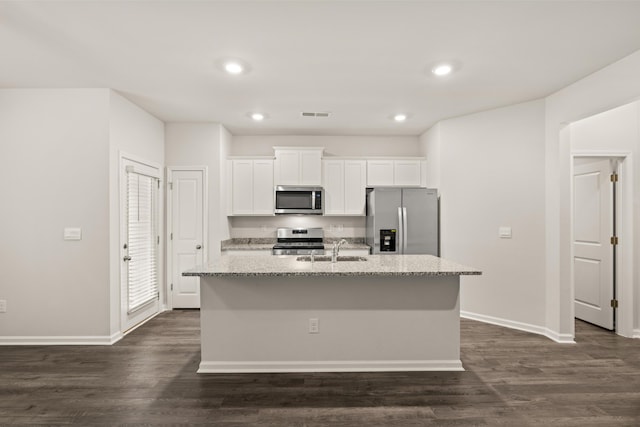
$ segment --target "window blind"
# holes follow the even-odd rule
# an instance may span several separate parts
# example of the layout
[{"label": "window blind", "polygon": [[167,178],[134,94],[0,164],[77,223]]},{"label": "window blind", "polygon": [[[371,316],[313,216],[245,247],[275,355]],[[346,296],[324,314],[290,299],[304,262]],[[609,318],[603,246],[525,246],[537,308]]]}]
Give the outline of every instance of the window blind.
[{"label": "window blind", "polygon": [[157,204],[157,179],[128,170],[127,177],[127,248],[130,259],[128,263],[128,314],[135,311],[158,298],[158,275],[157,270],[158,264],[157,219],[158,215]]}]

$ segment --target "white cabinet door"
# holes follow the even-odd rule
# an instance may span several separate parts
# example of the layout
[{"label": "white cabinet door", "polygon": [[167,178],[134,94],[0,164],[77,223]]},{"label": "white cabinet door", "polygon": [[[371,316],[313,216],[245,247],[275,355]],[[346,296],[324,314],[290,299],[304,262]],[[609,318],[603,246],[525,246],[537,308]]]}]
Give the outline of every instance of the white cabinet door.
[{"label": "white cabinet door", "polygon": [[267,159],[241,159],[241,160],[230,160],[231,174],[231,215],[274,215],[274,192],[273,179],[274,164],[273,160]]},{"label": "white cabinet door", "polygon": [[369,160],[367,163],[367,186],[383,186],[394,185],[394,160]]},{"label": "white cabinet door", "polygon": [[253,178],[253,160],[232,160],[232,213],[235,215],[253,214],[254,181]]},{"label": "white cabinet door", "polygon": [[388,160],[383,159],[379,160],[369,160],[367,163],[367,186],[419,186],[423,185],[422,178],[422,172],[423,162],[417,159],[395,160]]},{"label": "white cabinet door", "polygon": [[300,185],[322,185],[322,171],[321,167],[322,157],[322,151],[310,150],[308,151],[300,151]]},{"label": "white cabinet door", "polygon": [[323,149],[319,148],[303,149],[304,148],[288,149],[275,148],[275,155],[276,159],[275,168],[275,185],[322,185],[322,157]]},{"label": "white cabinet door", "polygon": [[419,186],[421,183],[421,164],[419,160],[394,160],[394,185],[401,186]]},{"label": "white cabinet door", "polygon": [[274,189],[273,180],[274,164],[273,160],[253,160],[253,214],[260,215],[274,215]]},{"label": "white cabinet door", "polygon": [[278,150],[276,153],[276,185],[295,185],[299,184],[300,166],[300,156],[298,150]]},{"label": "white cabinet door", "polygon": [[365,215],[366,193],[366,177],[367,165],[365,160],[344,160],[344,213],[348,215]]},{"label": "white cabinet door", "polygon": [[345,213],[345,193],[344,160],[323,160],[323,171],[324,179],[323,183],[324,193],[324,215],[337,215]]}]

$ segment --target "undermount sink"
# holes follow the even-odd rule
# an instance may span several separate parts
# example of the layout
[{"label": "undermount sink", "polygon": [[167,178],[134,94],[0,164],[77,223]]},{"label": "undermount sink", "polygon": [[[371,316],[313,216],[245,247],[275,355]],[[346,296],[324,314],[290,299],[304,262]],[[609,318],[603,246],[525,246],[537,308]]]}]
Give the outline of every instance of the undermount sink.
[{"label": "undermount sink", "polygon": [[[367,261],[367,258],[362,256],[338,256],[337,259],[338,262],[352,262]],[[331,256],[322,255],[320,256],[315,256],[313,261],[320,262],[331,262]],[[295,259],[298,261],[311,262],[311,256],[300,256]]]}]

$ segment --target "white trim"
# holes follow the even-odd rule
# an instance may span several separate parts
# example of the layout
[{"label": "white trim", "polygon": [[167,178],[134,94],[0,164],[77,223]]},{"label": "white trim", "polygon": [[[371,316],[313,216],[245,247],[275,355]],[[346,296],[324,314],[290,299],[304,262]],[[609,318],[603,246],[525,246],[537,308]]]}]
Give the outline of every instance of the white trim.
[{"label": "white trim", "polygon": [[563,344],[576,344],[573,334],[562,334],[551,330],[545,327],[545,332],[543,335],[552,340],[558,343]]},{"label": "white trim", "polygon": [[166,213],[166,246],[165,285],[164,287],[167,295],[166,302],[166,309],[173,310],[173,295],[170,286],[172,281],[173,249],[173,241],[170,237],[172,232],[172,221],[173,217],[172,212],[172,198],[170,192],[173,188],[169,189],[169,184],[173,185],[173,171],[200,171],[203,175],[202,189],[203,195],[203,264],[208,262],[209,237],[208,228],[209,220],[208,179],[208,167],[201,165],[193,165],[189,166],[166,166],[166,184],[165,188],[166,198],[165,197],[167,210]]},{"label": "white trim", "polygon": [[0,346],[14,346],[23,345],[27,346],[42,345],[84,345],[111,345],[117,342],[123,338],[123,333],[117,332],[110,336],[12,336],[0,337]]},{"label": "white trim", "polygon": [[141,321],[129,329],[123,332],[121,335],[125,336],[129,334],[148,322],[160,314],[164,311],[167,311],[165,307],[159,307],[159,311],[156,313]]},{"label": "white trim", "polygon": [[383,360],[381,361],[248,361],[230,362],[226,361],[208,362],[202,361],[199,366],[198,373],[275,373],[298,372],[381,372],[404,371],[464,371],[461,360]]},{"label": "white trim", "polygon": [[545,327],[541,326],[524,323],[501,318],[474,313],[466,311],[461,311],[460,316],[467,319],[473,320],[508,328],[536,334],[544,336],[556,342],[565,344],[570,343],[575,343],[571,334],[560,334]]},{"label": "white trim", "polygon": [[640,339],[640,328],[638,329],[634,329],[633,333],[632,338],[639,339]]}]

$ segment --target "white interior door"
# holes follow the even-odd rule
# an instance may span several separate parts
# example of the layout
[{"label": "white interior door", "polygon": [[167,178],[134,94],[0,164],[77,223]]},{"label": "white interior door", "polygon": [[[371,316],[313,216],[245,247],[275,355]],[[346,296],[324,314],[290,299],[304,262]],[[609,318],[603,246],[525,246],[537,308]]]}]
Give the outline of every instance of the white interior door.
[{"label": "white interior door", "polygon": [[199,277],[182,277],[182,272],[203,263],[204,259],[204,170],[172,170],[171,175],[172,188],[171,193],[171,225],[172,251],[171,255],[172,269],[172,281],[171,291],[173,308],[200,308],[200,298]]},{"label": "white interior door", "polygon": [[613,186],[610,179],[611,173],[610,160],[597,160],[592,163],[576,165],[574,169],[574,232],[573,251],[575,302],[575,317],[610,330],[614,329],[614,309],[610,306],[614,295],[613,247],[610,240],[613,235],[614,214],[613,209]]}]

